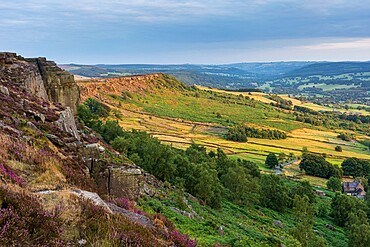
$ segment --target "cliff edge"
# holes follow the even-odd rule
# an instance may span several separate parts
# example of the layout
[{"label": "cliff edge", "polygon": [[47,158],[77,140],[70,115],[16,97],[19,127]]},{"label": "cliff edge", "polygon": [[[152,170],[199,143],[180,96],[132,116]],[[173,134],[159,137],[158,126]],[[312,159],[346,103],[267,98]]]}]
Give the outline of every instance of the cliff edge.
[{"label": "cliff edge", "polygon": [[47,59],[42,57],[36,58],[25,58],[14,53],[6,52],[0,52],[0,81],[10,81],[13,83],[25,88],[30,93],[35,95],[45,100],[48,100],[55,103],[59,103],[63,106],[70,107],[73,112],[76,113],[79,102],[79,89],[74,79],[73,75],[57,66],[55,62],[46,60]]}]

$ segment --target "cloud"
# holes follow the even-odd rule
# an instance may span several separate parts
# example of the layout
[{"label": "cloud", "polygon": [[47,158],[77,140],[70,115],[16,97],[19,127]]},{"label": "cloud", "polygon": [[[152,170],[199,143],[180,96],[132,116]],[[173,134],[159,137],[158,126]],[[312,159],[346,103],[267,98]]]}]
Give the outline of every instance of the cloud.
[{"label": "cloud", "polygon": [[306,46],[302,46],[299,48],[303,48],[309,50],[333,50],[352,49],[362,49],[369,48],[370,50],[370,38],[362,38],[364,39],[351,40],[340,42],[328,42],[312,45]]}]

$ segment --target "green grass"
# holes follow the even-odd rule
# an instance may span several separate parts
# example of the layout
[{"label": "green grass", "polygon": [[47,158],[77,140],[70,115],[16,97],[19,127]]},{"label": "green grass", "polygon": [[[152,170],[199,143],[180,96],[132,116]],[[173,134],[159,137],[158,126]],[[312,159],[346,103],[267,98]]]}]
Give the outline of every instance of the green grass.
[{"label": "green grass", "polygon": [[[294,116],[285,112],[277,110],[271,106],[257,101],[248,100],[238,101],[236,96],[229,96],[233,99],[226,99],[215,96],[207,92],[200,92],[200,97],[198,98],[188,94],[156,94],[140,96],[140,98],[136,97],[129,102],[141,108],[145,111],[160,116],[164,116],[183,119],[200,122],[215,123],[223,125],[229,125],[233,123],[245,123],[256,124],[279,129],[286,131],[290,131],[302,127],[302,124],[294,121]],[[221,114],[221,117],[217,117],[217,113]],[[209,97],[213,97],[211,100]],[[252,104],[253,106],[247,105]]]}]

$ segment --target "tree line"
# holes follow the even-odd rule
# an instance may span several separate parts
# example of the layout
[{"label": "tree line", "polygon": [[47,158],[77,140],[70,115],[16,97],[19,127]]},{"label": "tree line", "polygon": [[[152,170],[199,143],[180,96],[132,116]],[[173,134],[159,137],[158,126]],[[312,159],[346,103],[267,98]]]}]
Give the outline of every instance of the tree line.
[{"label": "tree line", "polygon": [[241,142],[246,142],[248,137],[254,138],[269,139],[277,140],[282,139],[286,139],[288,135],[284,132],[279,130],[273,129],[260,129],[246,126],[242,125],[236,125],[236,126],[229,128],[229,129],[226,135],[226,139],[229,140]]}]

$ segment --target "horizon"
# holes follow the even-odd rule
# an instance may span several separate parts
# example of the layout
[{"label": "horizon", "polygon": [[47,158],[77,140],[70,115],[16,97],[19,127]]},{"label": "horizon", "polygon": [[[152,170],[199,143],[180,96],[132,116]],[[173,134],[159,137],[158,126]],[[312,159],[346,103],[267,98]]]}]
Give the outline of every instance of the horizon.
[{"label": "horizon", "polygon": [[[287,60],[283,61],[257,61],[237,62],[213,64],[212,63],[206,64],[208,63],[167,63],[169,64],[163,63],[105,63],[85,64],[72,62],[68,63],[56,63],[61,66],[66,65],[83,65],[92,66],[107,65],[111,66],[118,65],[147,65],[151,66],[154,65],[169,66],[176,65],[174,66],[189,65],[193,65],[200,66],[204,65],[219,66],[227,65],[240,64],[254,64],[259,63],[263,64],[268,63],[306,63],[304,62],[311,63],[336,63],[349,62],[354,63],[358,62],[359,63],[363,63],[370,62],[370,60],[337,60],[339,61],[331,60],[333,61],[327,60],[312,60],[308,61],[302,60],[301,61],[295,60]],[[50,60],[47,56],[46,59]],[[22,54],[17,54],[20,55]]]},{"label": "horizon", "polygon": [[368,27],[370,20],[370,0],[334,0],[327,3],[317,0],[258,0],[240,1],[216,0],[212,1],[188,0],[154,0],[149,3],[143,0],[113,0],[102,3],[90,0],[73,1],[67,0],[62,2],[54,0],[16,0],[8,3],[0,9],[0,26],[2,30],[0,37],[0,46],[2,50],[10,50],[27,57],[44,56],[63,64],[73,63],[84,64],[217,64],[294,61],[370,61],[370,31]]}]

